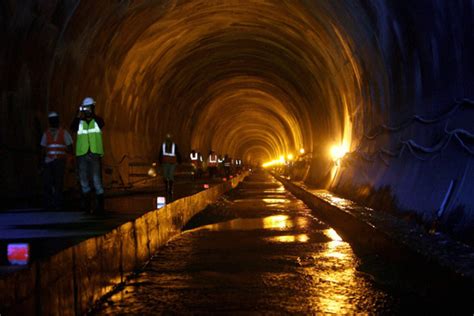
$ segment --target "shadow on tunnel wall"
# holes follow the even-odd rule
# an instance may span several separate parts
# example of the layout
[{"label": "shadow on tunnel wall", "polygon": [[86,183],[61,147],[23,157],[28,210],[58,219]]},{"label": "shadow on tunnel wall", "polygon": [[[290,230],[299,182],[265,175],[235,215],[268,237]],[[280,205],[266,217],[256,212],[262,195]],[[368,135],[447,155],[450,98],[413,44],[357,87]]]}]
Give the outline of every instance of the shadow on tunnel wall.
[{"label": "shadow on tunnel wall", "polygon": [[[454,1],[432,0],[366,0],[316,1],[304,0],[244,1],[230,0],[217,3],[201,0],[180,1],[162,0],[121,1],[65,0],[0,1],[0,36],[4,44],[0,48],[0,191],[9,198],[23,198],[39,195],[41,182],[38,173],[40,158],[38,145],[48,110],[59,110],[66,127],[72,119],[82,98],[92,95],[97,101],[97,113],[105,118],[105,165],[116,166],[126,155],[150,161],[155,160],[162,137],[171,131],[185,154],[193,147],[206,155],[210,149],[248,161],[266,161],[303,148],[314,155],[311,164],[297,176],[316,185],[326,184],[330,189],[378,209],[409,213],[427,225],[435,221],[444,229],[467,240],[473,240],[474,206],[474,178],[472,164],[474,153],[473,106],[474,92],[474,2],[467,0]],[[334,143],[346,145],[349,151],[336,174],[327,155],[328,147]]]}]

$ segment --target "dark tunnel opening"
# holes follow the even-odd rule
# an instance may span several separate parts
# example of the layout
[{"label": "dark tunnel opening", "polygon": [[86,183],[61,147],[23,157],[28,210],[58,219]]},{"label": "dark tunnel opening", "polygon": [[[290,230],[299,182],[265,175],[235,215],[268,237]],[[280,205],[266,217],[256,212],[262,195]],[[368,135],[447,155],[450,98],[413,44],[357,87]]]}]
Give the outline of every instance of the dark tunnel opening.
[{"label": "dark tunnel opening", "polygon": [[[310,169],[295,176],[301,180],[325,187],[382,211],[396,210],[404,214],[413,214],[427,224],[438,220],[455,235],[472,242],[474,217],[473,118],[474,58],[473,23],[474,5],[472,1],[345,1],[206,1],[29,1],[19,4],[12,0],[0,3],[1,36],[7,44],[0,48],[1,73],[0,82],[2,191],[9,197],[21,197],[38,191],[37,161],[39,155],[38,144],[48,110],[58,110],[68,125],[83,97],[90,96],[97,100],[97,112],[106,120],[104,164],[115,166],[126,156],[154,160],[164,135],[171,131],[184,153],[194,148],[205,154],[211,149],[240,158],[250,164],[278,160],[280,156],[297,155],[304,148]],[[332,146],[338,146],[344,157],[336,162],[330,154]],[[455,185],[446,197],[451,182]]]}]

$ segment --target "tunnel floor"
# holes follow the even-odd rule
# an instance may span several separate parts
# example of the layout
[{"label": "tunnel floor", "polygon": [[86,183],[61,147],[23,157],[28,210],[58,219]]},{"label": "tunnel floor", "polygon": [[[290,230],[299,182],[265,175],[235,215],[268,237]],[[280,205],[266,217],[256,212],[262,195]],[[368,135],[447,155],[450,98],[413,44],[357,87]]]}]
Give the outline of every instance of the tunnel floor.
[{"label": "tunnel floor", "polygon": [[[360,270],[362,259],[357,256],[350,244],[341,239],[335,230],[315,217],[307,206],[287,191],[281,184],[265,173],[254,173],[236,189],[225,197],[218,205],[222,212],[235,214],[235,219],[203,226],[186,231],[170,242],[157,253],[143,271],[105,300],[92,314],[105,315],[128,314],[139,315],[153,315],[157,313],[217,313],[284,314],[345,313],[394,314],[410,312],[435,312],[439,306],[437,299],[414,293],[412,284],[405,284],[395,290],[389,284],[398,282],[396,278],[389,280],[392,273],[388,273],[383,285],[368,273]],[[383,262],[377,269],[384,269]]]}]

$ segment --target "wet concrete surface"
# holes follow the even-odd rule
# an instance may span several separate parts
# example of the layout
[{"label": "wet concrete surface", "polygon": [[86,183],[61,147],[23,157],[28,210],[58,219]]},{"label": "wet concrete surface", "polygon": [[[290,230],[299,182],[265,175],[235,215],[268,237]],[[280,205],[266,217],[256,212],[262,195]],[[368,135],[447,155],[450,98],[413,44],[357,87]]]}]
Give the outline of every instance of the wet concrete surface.
[{"label": "wet concrete surface", "polygon": [[[412,267],[405,264],[397,268],[397,263],[384,262],[374,254],[357,255],[350,244],[341,239],[335,230],[315,217],[305,204],[286,191],[282,185],[267,174],[260,173],[252,175],[234,191],[196,217],[188,227],[203,225],[187,231],[164,246],[152,259],[143,271],[105,299],[92,314],[103,315],[212,314],[304,314],[325,313],[344,314],[348,313],[391,314],[423,313],[436,314],[442,311],[457,312],[470,312],[464,297],[453,297],[449,288],[427,290],[432,285],[425,278],[417,279],[417,270],[409,271]],[[210,224],[217,218],[226,221]],[[223,216],[213,216],[220,210]],[[435,291],[439,289],[439,295],[431,296]]]}]

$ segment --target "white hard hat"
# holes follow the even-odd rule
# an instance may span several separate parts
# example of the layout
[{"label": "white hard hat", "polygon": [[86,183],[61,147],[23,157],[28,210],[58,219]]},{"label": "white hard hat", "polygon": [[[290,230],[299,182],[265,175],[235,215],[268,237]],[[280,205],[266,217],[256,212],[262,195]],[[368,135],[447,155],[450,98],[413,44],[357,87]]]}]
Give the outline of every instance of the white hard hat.
[{"label": "white hard hat", "polygon": [[48,118],[57,117],[59,117],[58,113],[53,111],[48,113]]},{"label": "white hard hat", "polygon": [[90,97],[87,97],[83,100],[82,105],[83,106],[91,106],[96,104],[94,103],[96,103],[94,99]]}]

